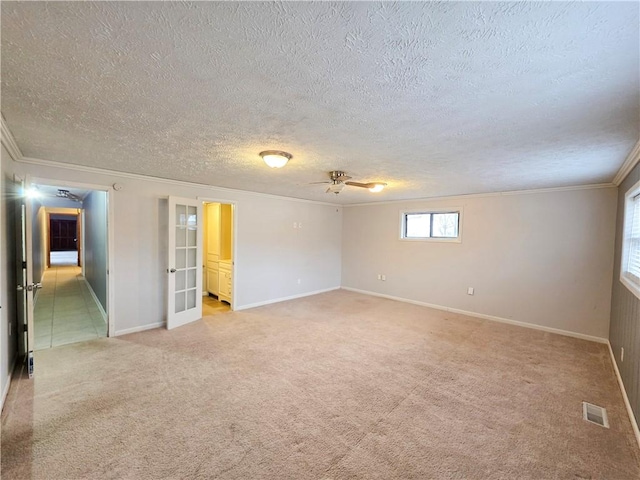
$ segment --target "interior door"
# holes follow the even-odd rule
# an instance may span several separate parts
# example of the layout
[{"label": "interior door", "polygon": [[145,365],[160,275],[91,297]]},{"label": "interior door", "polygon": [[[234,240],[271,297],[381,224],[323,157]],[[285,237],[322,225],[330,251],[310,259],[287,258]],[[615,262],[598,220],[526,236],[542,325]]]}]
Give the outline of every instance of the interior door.
[{"label": "interior door", "polygon": [[16,228],[17,239],[16,243],[17,253],[16,271],[17,287],[17,301],[18,329],[23,331],[22,339],[19,336],[19,353],[26,358],[29,376],[32,379],[34,372],[34,360],[33,356],[34,342],[34,292],[40,285],[34,284],[32,270],[32,245],[31,202],[24,194],[24,181],[17,187],[21,195],[16,203],[17,207],[16,218],[17,223]]},{"label": "interior door", "polygon": [[202,236],[202,225],[203,209],[202,202],[194,199],[174,197],[169,197],[168,228],[168,293],[167,328],[171,329],[202,318],[202,268],[201,261],[203,253]]},{"label": "interior door", "polygon": [[77,250],[77,233],[78,225],[77,218],[70,219],[62,218],[50,219],[50,247],[52,251],[73,251]]}]

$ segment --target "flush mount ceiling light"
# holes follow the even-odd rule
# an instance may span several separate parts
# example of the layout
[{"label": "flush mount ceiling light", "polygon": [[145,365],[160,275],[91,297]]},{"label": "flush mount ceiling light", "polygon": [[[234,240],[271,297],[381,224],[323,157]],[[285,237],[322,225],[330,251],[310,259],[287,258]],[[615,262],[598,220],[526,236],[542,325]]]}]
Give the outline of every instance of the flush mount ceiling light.
[{"label": "flush mount ceiling light", "polygon": [[35,185],[28,188],[24,191],[25,196],[28,198],[32,199],[36,199],[42,197],[42,195],[40,191],[38,189]]},{"label": "flush mount ceiling light", "polygon": [[272,168],[283,168],[292,157],[292,155],[286,152],[282,151],[270,150],[261,152],[259,154],[267,165]]}]

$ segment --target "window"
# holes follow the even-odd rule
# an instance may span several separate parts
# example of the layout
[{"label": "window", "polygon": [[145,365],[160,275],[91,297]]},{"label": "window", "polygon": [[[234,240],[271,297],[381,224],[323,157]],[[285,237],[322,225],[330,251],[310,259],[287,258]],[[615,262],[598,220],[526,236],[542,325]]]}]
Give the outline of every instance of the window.
[{"label": "window", "polygon": [[620,280],[635,296],[640,298],[640,180],[629,190],[625,196],[623,236],[621,274]]},{"label": "window", "polygon": [[461,209],[443,209],[445,210],[429,211],[401,212],[401,239],[412,240],[451,241],[460,242],[460,229]]}]

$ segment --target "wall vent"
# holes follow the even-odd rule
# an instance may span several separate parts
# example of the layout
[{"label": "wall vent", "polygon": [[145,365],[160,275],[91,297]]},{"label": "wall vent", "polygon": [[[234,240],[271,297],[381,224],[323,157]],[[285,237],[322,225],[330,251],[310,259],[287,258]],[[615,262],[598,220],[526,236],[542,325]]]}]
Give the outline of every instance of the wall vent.
[{"label": "wall vent", "polygon": [[593,423],[606,428],[609,428],[609,424],[606,409],[602,407],[585,402],[583,402],[583,419],[591,423]]}]

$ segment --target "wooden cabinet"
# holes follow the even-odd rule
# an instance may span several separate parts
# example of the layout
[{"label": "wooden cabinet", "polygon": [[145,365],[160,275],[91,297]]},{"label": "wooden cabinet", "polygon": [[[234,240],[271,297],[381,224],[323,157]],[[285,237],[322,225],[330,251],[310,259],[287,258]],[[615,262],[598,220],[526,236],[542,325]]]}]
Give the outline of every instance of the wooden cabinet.
[{"label": "wooden cabinet", "polygon": [[206,280],[207,292],[217,296],[219,295],[219,275],[218,262],[208,262],[208,265],[206,269]]},{"label": "wooden cabinet", "polygon": [[218,280],[219,292],[218,296],[219,300],[224,301],[231,303],[232,291],[232,272],[231,261],[219,261],[219,275]]}]

